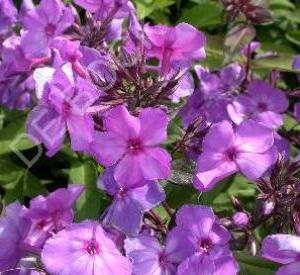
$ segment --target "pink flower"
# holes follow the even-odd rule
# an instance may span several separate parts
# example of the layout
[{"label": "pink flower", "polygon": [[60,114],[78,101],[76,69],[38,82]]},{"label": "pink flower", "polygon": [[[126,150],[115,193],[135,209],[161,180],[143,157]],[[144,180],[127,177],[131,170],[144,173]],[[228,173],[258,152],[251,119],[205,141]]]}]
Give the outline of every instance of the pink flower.
[{"label": "pink flower", "polygon": [[279,263],[284,265],[279,268],[276,274],[279,275],[293,275],[300,274],[300,237],[286,234],[276,234],[274,235],[270,235],[265,238],[263,242],[262,249],[262,256],[270,260]]},{"label": "pink flower", "polygon": [[0,273],[7,271],[16,267],[21,257],[25,255],[22,246],[24,244],[24,240],[29,230],[30,224],[29,220],[20,216],[19,214],[23,207],[17,202],[16,202],[6,207],[6,215],[0,219],[0,244],[1,248],[0,255]]},{"label": "pink flower", "polygon": [[162,72],[165,76],[169,72],[172,66],[180,64],[185,65],[194,61],[204,59],[206,56],[204,48],[206,41],[204,34],[192,26],[186,23],[181,23],[176,26],[172,27],[161,25],[152,26],[146,25],[144,29],[147,36],[151,44],[150,47],[148,44],[148,49],[147,53],[149,57],[157,57],[161,62]]},{"label": "pink flower", "polygon": [[97,222],[89,221],[78,224],[74,224],[65,230],[60,232],[52,238],[47,241],[43,249],[41,258],[46,270],[53,275],[63,274],[68,275],[80,274],[83,275],[100,275],[104,274],[117,275],[131,275],[132,267],[129,260],[123,256],[120,253],[113,242],[105,233],[101,226]]},{"label": "pink flower", "polygon": [[53,234],[64,228],[69,225],[73,222],[73,212],[72,208],[77,199],[78,199],[84,190],[84,186],[77,184],[71,184],[67,189],[61,188],[52,193],[47,197],[39,196],[31,200],[29,209],[23,209],[22,216],[31,220],[32,224],[27,239],[26,237],[26,242],[32,246],[41,247],[48,238]]},{"label": "pink flower", "polygon": [[158,146],[167,139],[167,133],[168,117],[164,111],[158,108],[146,108],[142,110],[138,117],[132,116],[124,106],[119,106],[108,112],[104,120],[104,125],[107,132],[100,132],[96,133],[94,141],[91,146],[93,152],[99,162],[103,165],[107,167],[115,165],[114,177],[117,182],[124,182],[137,183],[143,179],[150,180],[162,179],[167,178],[170,172],[170,164],[171,158],[167,151]]},{"label": "pink flower", "polygon": [[195,187],[202,191],[207,191],[213,188],[219,181],[239,171],[249,179],[254,180],[262,176],[271,166],[277,160],[277,152],[273,145],[274,143],[274,138],[272,130],[261,125],[251,120],[240,123],[235,132],[229,122],[225,121],[215,124],[208,133],[203,142],[203,152],[199,157],[197,165],[197,171],[194,180]]}]

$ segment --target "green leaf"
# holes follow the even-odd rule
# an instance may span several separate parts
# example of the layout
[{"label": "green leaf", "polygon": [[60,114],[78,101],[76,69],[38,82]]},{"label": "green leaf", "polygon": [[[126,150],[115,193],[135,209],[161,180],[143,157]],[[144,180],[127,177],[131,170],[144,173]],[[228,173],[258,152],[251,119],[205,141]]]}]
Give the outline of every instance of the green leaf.
[{"label": "green leaf", "polygon": [[192,203],[197,203],[197,199],[199,195],[199,191],[196,190],[192,185],[182,186],[176,185],[171,183],[167,183],[165,187],[167,198],[167,202],[170,206],[171,208],[175,209],[182,206],[183,204]]},{"label": "green leaf", "polygon": [[79,221],[87,219],[98,219],[103,211],[108,205],[109,201],[105,194],[98,189],[96,185],[98,174],[96,165],[92,159],[86,159],[80,160],[74,159],[71,163],[71,168],[69,174],[69,181],[72,183],[80,183],[85,185],[85,191],[77,202],[76,205],[76,213],[75,220]]},{"label": "green leaf", "polygon": [[300,30],[297,30],[290,32],[286,34],[286,38],[291,42],[299,46],[300,46]]},{"label": "green leaf", "polygon": [[291,9],[291,10],[295,9],[295,5],[289,0],[270,0],[269,7],[271,10],[274,9]]},{"label": "green leaf", "polygon": [[217,25],[221,23],[222,23],[222,10],[221,6],[217,3],[213,2],[208,2],[197,6],[189,8],[183,10],[183,14],[179,21],[181,22],[185,22],[191,24],[196,27],[201,28]]},{"label": "green leaf", "polygon": [[81,221],[87,219],[98,219],[103,211],[107,207],[109,203],[109,199],[98,189],[97,190],[96,185],[94,188],[88,187],[77,202],[76,207],[76,215],[75,217],[76,221]]},{"label": "green leaf", "polygon": [[277,270],[280,266],[277,264],[257,256],[252,256],[244,252],[236,252],[234,253],[235,257],[239,263],[240,267],[240,274],[247,275],[259,274],[270,275],[274,275]]},{"label": "green leaf", "polygon": [[219,68],[223,64],[224,60],[224,50],[223,52],[224,39],[218,36],[214,36],[206,35],[207,39],[207,46],[206,44],[205,49],[207,56],[207,57],[203,62],[202,60],[201,65],[209,67],[211,69]]},{"label": "green leaf", "polygon": [[39,179],[28,170],[20,166],[14,164],[8,160],[4,159],[0,159],[0,164],[1,168],[0,173],[0,183],[6,191],[5,194],[4,199],[7,204],[17,200],[21,201],[26,197],[32,198],[40,194],[43,194],[47,192],[46,188],[42,184]]},{"label": "green leaf", "polygon": [[138,18],[143,19],[148,16],[152,13],[157,10],[163,10],[174,3],[174,0],[135,0],[136,5],[137,9]]},{"label": "green leaf", "polygon": [[254,60],[250,63],[253,68],[267,69],[272,70],[278,70],[288,72],[297,72],[297,71],[292,69],[293,59],[294,61],[294,55],[284,54],[279,54],[278,56],[272,57],[263,58]]},{"label": "green leaf", "polygon": [[0,150],[0,154],[4,154],[9,153],[15,151],[20,151],[24,150],[29,149],[35,146],[27,137],[25,133],[25,124],[26,118],[22,117],[12,122],[7,126],[3,128],[0,132],[0,143],[1,145]]},{"label": "green leaf", "polygon": [[9,184],[13,182],[18,182],[23,175],[24,173],[24,169],[21,167],[14,164],[9,161],[4,159],[0,159],[0,168],[1,166],[0,173],[0,184],[3,185]]},{"label": "green leaf", "polygon": [[41,194],[45,194],[47,191],[38,178],[27,170],[24,175],[23,178],[23,194],[24,196],[32,198],[37,196]]},{"label": "green leaf", "polygon": [[95,163],[94,163],[92,159],[83,160],[83,161],[75,159],[71,161],[71,168],[69,174],[69,182],[74,183],[78,183],[83,184],[87,186],[94,186],[97,179],[97,175],[98,175],[97,171],[97,167]]},{"label": "green leaf", "polygon": [[233,209],[231,201],[231,196],[233,195],[239,198],[245,204],[251,206],[253,202],[255,194],[255,185],[249,182],[246,178],[239,174],[237,174],[227,179],[222,181],[212,190],[206,193],[202,193],[199,197],[199,202],[197,202],[201,204],[210,205],[217,212],[226,215],[230,215],[233,213]]}]

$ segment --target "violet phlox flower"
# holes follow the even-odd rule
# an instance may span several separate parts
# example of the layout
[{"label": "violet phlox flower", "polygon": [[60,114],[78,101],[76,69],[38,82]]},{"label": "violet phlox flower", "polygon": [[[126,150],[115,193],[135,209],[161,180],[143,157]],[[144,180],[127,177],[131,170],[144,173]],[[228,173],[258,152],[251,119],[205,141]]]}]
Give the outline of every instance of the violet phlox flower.
[{"label": "violet phlox flower", "polygon": [[162,245],[156,237],[143,233],[134,238],[127,238],[125,241],[124,246],[127,256],[131,261],[133,265],[133,275],[143,274],[146,275],[171,275],[176,274],[177,267],[186,257],[190,255],[191,251],[190,246],[186,249],[182,246],[178,246],[180,242],[179,243],[177,239],[185,236],[181,236],[179,232],[171,231],[168,235],[165,241],[165,245]]},{"label": "violet phlox flower", "polygon": [[204,34],[192,26],[186,23],[181,23],[174,27],[171,27],[163,25],[154,25],[156,26],[145,25],[144,30],[150,43],[147,43],[147,50],[146,52],[149,57],[155,57],[159,59],[161,63],[161,71],[163,75],[168,74],[174,64],[182,63],[186,67],[195,61],[204,59],[206,56],[204,48],[206,41]]},{"label": "violet phlox flower", "polygon": [[180,110],[180,115],[183,119],[184,126],[187,127],[198,118],[202,116],[206,119],[207,123],[218,122],[228,118],[228,115],[225,107],[232,102],[235,90],[239,88],[244,79],[245,75],[243,68],[236,62],[225,67],[218,73],[211,72],[201,66],[196,66],[195,69],[198,77],[200,81],[200,85],[191,96],[184,107]]},{"label": "violet phlox flower", "polygon": [[103,214],[103,224],[118,229],[126,234],[126,235],[133,236],[137,235],[141,229],[142,219],[145,212],[155,207],[165,199],[165,194],[162,188],[159,184],[153,181],[129,182],[124,182],[121,184],[113,179],[113,168],[107,168],[105,172],[99,178],[97,184],[99,189],[106,191],[113,198],[112,203]]},{"label": "violet phlox flower", "polygon": [[239,95],[233,103],[227,107],[229,116],[235,124],[240,124],[243,120],[251,118],[260,123],[268,127],[273,128],[280,127],[283,123],[283,119],[281,113],[285,112],[288,108],[289,102],[283,91],[272,87],[271,85],[266,82],[260,80],[256,80],[250,84],[246,93]]},{"label": "violet phlox flower", "polygon": [[167,127],[169,120],[167,115],[161,108],[146,108],[141,111],[138,117],[131,115],[128,111],[125,106],[119,106],[107,112],[104,118],[104,122],[105,132],[96,132],[94,141],[91,146],[91,150],[96,157],[99,163],[107,167],[115,165],[114,174],[115,180],[120,183],[135,183],[143,180],[154,180],[168,178],[170,171],[170,166],[171,158],[167,151],[158,145],[167,140]]},{"label": "violet phlox flower", "polygon": [[71,275],[75,274],[90,275],[130,275],[132,271],[132,267],[130,261],[121,254],[111,239],[106,234],[100,224],[94,221],[86,221],[81,223],[72,225],[54,236],[47,241],[43,249],[41,259],[47,271],[53,275]]},{"label": "violet phlox flower", "polygon": [[73,222],[73,212],[72,208],[76,201],[80,196],[84,190],[84,186],[79,184],[71,184],[67,189],[63,188],[57,190],[52,193],[47,197],[41,196],[41,195],[31,200],[29,208],[24,208],[21,213],[21,216],[31,220],[32,224],[31,223],[30,231],[26,239],[26,242],[31,245],[37,247],[42,247],[45,241],[51,236],[64,228],[69,225]]},{"label": "violet phlox flower", "polygon": [[34,58],[40,58],[49,55],[49,45],[54,38],[62,34],[68,28],[73,24],[74,20],[74,15],[72,10],[70,7],[66,7],[60,0],[42,0],[40,4],[34,9],[29,10],[25,17],[23,21],[24,29],[21,40],[22,47],[26,55],[29,59]]},{"label": "violet phlox flower", "polygon": [[202,275],[209,274],[218,275],[237,274],[239,270],[238,265],[233,256],[229,248],[229,241],[231,237],[230,233],[219,223],[218,219],[214,214],[212,208],[205,206],[185,205],[179,209],[176,216],[176,227],[171,231],[174,231],[173,236],[177,242],[177,251],[183,250],[188,251],[190,248],[190,253],[182,262],[179,266],[176,274],[179,275],[187,274],[192,275]]},{"label": "violet phlox flower", "polygon": [[24,209],[18,202],[16,202],[7,206],[5,212],[5,216],[0,218],[0,243],[1,247],[0,256],[0,273],[7,271],[16,267],[19,261],[26,253],[24,249],[25,239],[29,231],[30,227],[30,220],[26,218],[20,216],[20,212]]},{"label": "violet phlox flower", "polygon": [[134,9],[132,4],[130,1],[126,0],[75,0],[74,2],[79,6],[94,14],[95,14],[96,18],[100,20],[103,20],[112,15],[116,18],[119,19],[124,17],[128,15]]},{"label": "violet phlox flower", "polygon": [[213,125],[209,132],[204,139],[203,144],[203,151],[198,160],[196,173],[194,177],[194,186],[201,191],[206,191],[210,190],[221,180],[239,171],[249,179],[254,180],[259,178],[276,162],[278,153],[274,146],[274,135],[272,130],[261,125],[252,120],[243,121],[235,130],[227,120]]},{"label": "violet phlox flower", "polygon": [[88,151],[90,142],[92,142],[94,133],[94,123],[91,115],[86,114],[88,107],[98,98],[101,93],[88,81],[80,77],[75,78],[71,68],[71,64],[67,63],[55,71],[51,79],[46,85],[41,99],[38,105],[30,114],[27,123],[27,132],[31,138],[35,143],[43,143],[47,149],[47,155],[52,156],[58,151],[64,142],[66,130],[68,130],[71,138],[72,149],[79,151]]},{"label": "violet phlox flower", "polygon": [[279,275],[295,275],[300,274],[300,237],[292,235],[284,234],[276,234],[274,235],[270,235],[265,238],[262,245],[262,256],[270,260],[279,263],[284,265],[279,268],[276,274]]}]

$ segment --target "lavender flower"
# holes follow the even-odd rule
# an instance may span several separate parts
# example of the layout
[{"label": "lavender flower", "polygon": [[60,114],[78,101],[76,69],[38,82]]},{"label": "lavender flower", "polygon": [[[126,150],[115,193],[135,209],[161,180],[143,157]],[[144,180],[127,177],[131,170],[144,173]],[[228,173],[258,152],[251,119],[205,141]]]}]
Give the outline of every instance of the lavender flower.
[{"label": "lavender flower", "polygon": [[0,244],[2,248],[0,254],[0,273],[7,271],[16,267],[19,261],[26,253],[24,249],[24,241],[29,231],[30,225],[30,220],[24,218],[19,215],[23,208],[18,202],[16,202],[6,207],[6,212],[5,216],[0,218]]},{"label": "lavender flower", "polygon": [[117,19],[124,17],[129,14],[129,12],[133,10],[132,4],[127,0],[75,0],[74,2],[81,7],[94,14],[95,14],[97,19],[103,20],[108,16],[113,13],[114,18],[119,18]]},{"label": "lavender flower", "polygon": [[140,182],[142,179],[151,180],[162,179],[167,178],[170,172],[170,164],[171,158],[165,149],[160,148],[159,144],[163,142],[167,139],[167,132],[168,118],[164,111],[158,108],[146,108],[142,110],[138,117],[131,116],[125,106],[119,106],[110,111],[105,115],[104,124],[106,132],[96,132],[95,139],[91,146],[93,152],[100,163],[107,167],[116,165],[114,172],[114,177],[116,181],[124,184]]},{"label": "lavender flower", "polygon": [[181,261],[185,259],[191,252],[190,248],[184,249],[184,247],[178,247],[178,239],[184,236],[180,236],[180,232],[171,231],[168,235],[165,242],[165,246],[161,245],[156,237],[145,234],[141,234],[135,238],[127,238],[124,245],[126,252],[128,258],[132,261],[133,267],[133,275],[141,274],[148,275],[160,274],[167,275],[176,274],[177,267]]},{"label": "lavender flower", "polygon": [[103,175],[98,180],[97,184],[99,188],[108,192],[113,198],[112,204],[109,207],[103,214],[103,224],[114,227],[131,236],[136,235],[139,233],[144,212],[153,208],[165,199],[165,195],[163,189],[155,182],[150,181],[134,182],[125,182],[121,184],[115,181],[113,177],[113,168],[107,168]]},{"label": "lavender flower", "polygon": [[204,47],[206,43],[206,39],[203,33],[199,31],[190,25],[185,23],[181,23],[174,27],[170,27],[162,25],[151,26],[147,25],[144,28],[145,33],[151,44],[147,46],[147,55],[150,57],[155,57],[159,59],[161,63],[161,71],[164,76],[168,73],[175,63],[178,68],[178,63],[184,65],[183,67],[189,66],[188,64],[194,61],[203,59],[206,57]]},{"label": "lavender flower", "polygon": [[28,236],[26,239],[26,242],[31,245],[37,247],[42,247],[45,241],[51,236],[72,223],[73,221],[73,212],[72,207],[83,191],[84,189],[83,185],[77,185],[73,184],[66,189],[61,188],[52,193],[47,197],[39,196],[31,200],[29,209],[22,209],[21,216],[28,219],[32,222]]},{"label": "lavender flower", "polygon": [[96,222],[91,221],[87,221],[79,224],[75,224],[60,232],[52,238],[47,241],[42,252],[42,261],[48,272],[54,275],[63,274],[67,275],[78,274],[92,275],[109,274],[115,275],[119,274],[130,275],[132,270],[131,264],[128,259],[121,255],[112,240],[108,238],[101,225]]},{"label": "lavender flower", "polygon": [[224,227],[220,225],[211,208],[202,206],[185,205],[178,210],[176,218],[176,222],[177,226],[173,229],[176,233],[172,236],[177,237],[177,241],[180,245],[176,246],[178,250],[182,249],[186,250],[190,247],[190,254],[179,266],[177,272],[178,275],[188,274],[192,275],[207,274],[219,274],[217,275],[238,274],[239,268],[229,249],[228,243],[231,237],[229,232]]},{"label": "lavender flower", "polygon": [[74,20],[74,15],[71,9],[66,7],[61,1],[57,0],[42,0],[38,7],[28,12],[23,21],[25,31],[22,37],[22,47],[25,53],[28,58],[38,58],[43,57],[48,55],[49,48],[48,47],[50,43],[56,36],[60,35],[69,27],[73,24]]},{"label": "lavender flower", "polygon": [[227,105],[231,103],[233,98],[233,93],[241,84],[245,76],[243,69],[239,64],[233,63],[222,69],[219,74],[212,73],[200,66],[196,66],[195,69],[200,82],[200,87],[194,92],[180,112],[180,115],[183,119],[183,123],[186,128],[198,118],[202,116],[206,119],[207,123],[218,122],[228,118],[228,115],[226,109]]},{"label": "lavender flower", "polygon": [[71,138],[71,142],[73,150],[82,151],[89,151],[89,144],[93,141],[94,129],[94,124],[91,116],[86,113],[88,107],[97,99],[100,94],[91,83],[79,77],[74,79],[70,64],[66,64],[61,68],[57,69],[48,85],[45,85],[45,90],[42,96],[40,103],[30,114],[27,123],[27,132],[35,143],[43,143],[46,147],[48,156],[53,156],[60,148],[64,141],[66,130],[68,129]]},{"label": "lavender flower", "polygon": [[207,191],[211,189],[220,181],[240,170],[245,176],[251,180],[259,179],[265,173],[277,159],[277,150],[273,147],[274,141],[274,137],[271,130],[252,121],[248,120],[240,124],[236,130],[234,131],[230,123],[225,121],[215,124],[208,133],[203,142],[203,153],[199,156],[197,164],[197,171],[194,178],[194,183],[195,187],[202,191]]},{"label": "lavender flower", "polygon": [[300,251],[300,237],[286,234],[278,234],[274,235],[270,235],[264,239],[262,249],[262,256],[268,259],[279,263],[284,265],[275,273],[278,275],[294,275],[299,274],[300,270],[300,263],[299,259]]},{"label": "lavender flower", "polygon": [[251,118],[267,127],[273,128],[277,128],[283,124],[283,117],[279,114],[286,111],[288,107],[289,103],[285,95],[281,90],[273,88],[271,85],[266,82],[262,81],[255,81],[250,84],[248,88],[248,93],[243,94],[237,97],[235,102],[231,105],[228,106],[228,112],[230,117],[234,123],[239,124],[244,120]]},{"label": "lavender flower", "polygon": [[14,5],[12,0],[2,0],[0,3],[0,39],[4,36],[11,32],[11,28],[13,24],[17,22],[17,13],[18,13],[16,8]]}]

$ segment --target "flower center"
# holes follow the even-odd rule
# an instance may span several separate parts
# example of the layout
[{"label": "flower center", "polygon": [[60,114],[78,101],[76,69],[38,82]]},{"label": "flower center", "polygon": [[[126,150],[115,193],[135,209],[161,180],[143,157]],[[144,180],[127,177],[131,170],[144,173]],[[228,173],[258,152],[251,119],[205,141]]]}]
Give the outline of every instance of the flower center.
[{"label": "flower center", "polygon": [[165,266],[167,263],[167,258],[165,254],[163,252],[159,257],[159,262],[161,266]]},{"label": "flower center", "polygon": [[136,153],[141,150],[141,146],[142,148],[140,140],[130,140],[128,144],[129,144],[128,149],[129,147],[129,150],[134,152]]},{"label": "flower center", "polygon": [[86,248],[86,252],[87,251],[89,255],[94,255],[99,253],[100,251],[100,247],[96,240],[94,239],[92,239],[88,244]]},{"label": "flower center", "polygon": [[212,245],[211,242],[211,240],[207,239],[203,239],[205,240],[201,240],[199,244],[200,251],[206,253],[208,253]]},{"label": "flower center", "polygon": [[260,111],[266,111],[267,109],[267,104],[263,102],[259,102],[257,106],[257,109]]},{"label": "flower center", "polygon": [[120,198],[126,197],[125,196],[127,192],[127,191],[124,187],[120,187],[117,195],[119,199]]},{"label": "flower center", "polygon": [[70,102],[64,101],[62,105],[62,109],[63,115],[67,116],[70,112],[71,108],[70,104],[68,103]]},{"label": "flower center", "polygon": [[236,160],[237,154],[238,153],[236,148],[234,147],[229,148],[225,153],[225,156],[227,160],[234,161]]},{"label": "flower center", "polygon": [[47,35],[50,36],[54,36],[54,34],[56,30],[56,28],[53,24],[49,23],[45,28],[46,29],[44,29]]}]

